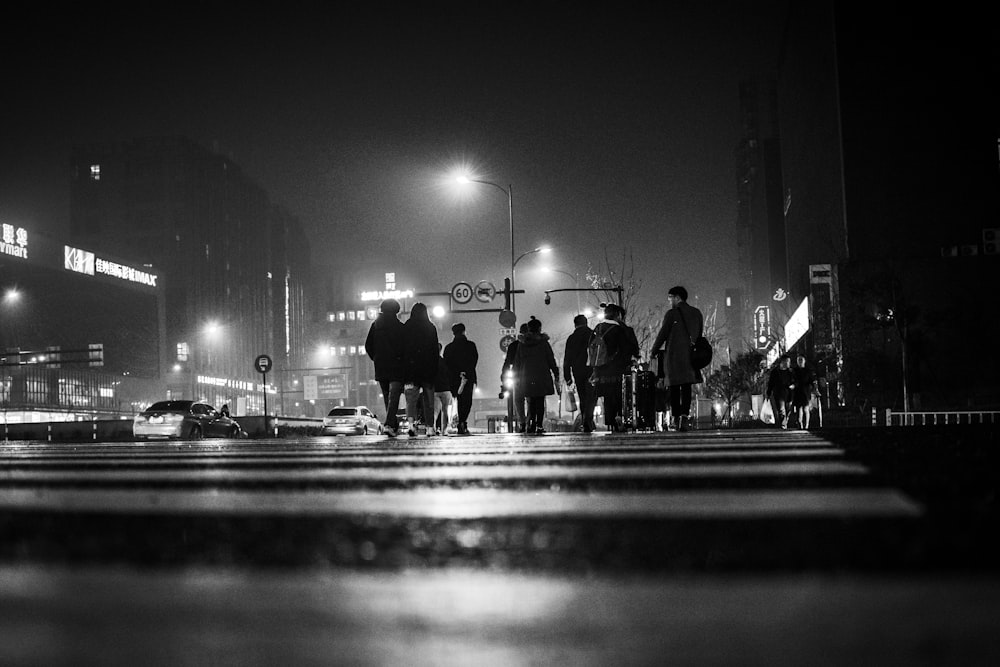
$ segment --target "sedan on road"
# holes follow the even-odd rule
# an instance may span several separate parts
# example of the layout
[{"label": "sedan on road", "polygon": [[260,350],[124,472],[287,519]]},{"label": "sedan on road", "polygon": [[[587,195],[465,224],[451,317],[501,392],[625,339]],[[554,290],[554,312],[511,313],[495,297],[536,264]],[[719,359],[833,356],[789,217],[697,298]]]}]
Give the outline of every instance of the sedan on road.
[{"label": "sedan on road", "polygon": [[340,406],[332,409],[324,419],[322,430],[323,435],[358,435],[383,434],[383,426],[376,416],[365,406]]},{"label": "sedan on road", "polygon": [[175,439],[199,439],[207,437],[232,438],[244,437],[244,432],[238,423],[229,416],[226,411],[221,412],[206,403],[189,400],[158,401],[134,417],[133,434],[137,440],[158,438]]}]

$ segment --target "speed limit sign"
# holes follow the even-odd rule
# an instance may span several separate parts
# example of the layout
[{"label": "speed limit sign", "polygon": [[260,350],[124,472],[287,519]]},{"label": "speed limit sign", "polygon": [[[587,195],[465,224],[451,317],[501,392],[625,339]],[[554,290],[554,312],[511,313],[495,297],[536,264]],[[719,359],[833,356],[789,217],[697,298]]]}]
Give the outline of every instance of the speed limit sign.
[{"label": "speed limit sign", "polygon": [[470,284],[463,282],[459,282],[453,286],[450,293],[453,300],[460,304],[467,304],[472,300],[474,293],[472,286]]}]

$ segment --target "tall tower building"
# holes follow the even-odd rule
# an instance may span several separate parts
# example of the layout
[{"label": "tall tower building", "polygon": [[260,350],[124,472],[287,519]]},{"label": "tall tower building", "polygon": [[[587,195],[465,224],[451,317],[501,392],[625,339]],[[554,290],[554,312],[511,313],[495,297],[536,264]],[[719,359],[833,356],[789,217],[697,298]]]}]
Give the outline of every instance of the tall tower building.
[{"label": "tall tower building", "polygon": [[166,296],[166,339],[173,361],[168,379],[170,394],[236,404],[244,397],[249,412],[261,409],[260,376],[253,369],[253,360],[262,353],[272,357],[276,369],[292,366],[304,351],[311,276],[309,249],[297,220],[270,201],[264,190],[250,180],[235,163],[182,137],[138,139],[120,143],[75,146],[72,153],[70,233],[77,246],[93,244],[136,258],[161,272]]},{"label": "tall tower building", "polygon": [[743,301],[733,312],[741,315],[737,323],[727,323],[734,349],[755,340],[748,323],[752,321],[751,315],[758,307],[770,307],[773,295],[779,290],[787,291],[788,287],[777,109],[777,93],[774,81],[741,83],[739,87],[739,103],[741,123],[741,138],[737,151],[737,241],[740,285],[733,293]]}]

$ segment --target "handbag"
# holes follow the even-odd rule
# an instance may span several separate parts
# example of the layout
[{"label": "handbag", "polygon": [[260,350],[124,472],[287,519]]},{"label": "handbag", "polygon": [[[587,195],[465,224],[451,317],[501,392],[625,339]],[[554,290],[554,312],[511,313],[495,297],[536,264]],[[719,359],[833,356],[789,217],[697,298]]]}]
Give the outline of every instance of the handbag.
[{"label": "handbag", "polygon": [[563,383],[563,401],[565,409],[569,412],[574,412],[578,409],[576,395],[575,391],[569,386]]},{"label": "handbag", "polygon": [[[690,359],[692,368],[697,371],[706,367],[711,363],[713,352],[711,345],[703,335],[699,335],[691,344],[690,355]],[[678,312],[680,316],[689,340],[690,334],[682,311],[678,307]]]}]

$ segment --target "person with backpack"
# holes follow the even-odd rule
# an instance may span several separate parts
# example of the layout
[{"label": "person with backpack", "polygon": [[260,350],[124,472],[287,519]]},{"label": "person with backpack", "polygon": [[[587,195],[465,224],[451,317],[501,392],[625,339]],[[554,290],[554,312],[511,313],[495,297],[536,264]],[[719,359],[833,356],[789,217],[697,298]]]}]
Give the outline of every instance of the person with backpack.
[{"label": "person with backpack", "polygon": [[617,304],[604,304],[604,320],[595,326],[588,348],[588,364],[592,369],[590,383],[594,386],[596,397],[603,397],[605,423],[612,432],[623,432],[625,427],[620,421],[622,405],[622,389],[623,375],[630,366],[633,358],[638,355],[638,346],[634,331],[624,324],[624,310]]},{"label": "person with backpack", "polygon": [[403,393],[405,367],[403,358],[404,348],[404,324],[397,318],[401,308],[398,301],[390,298],[382,301],[380,305],[380,313],[371,326],[366,339],[365,350],[374,363],[375,379],[380,386],[386,412],[384,433],[391,437],[395,437],[399,428],[398,415],[400,399]]},{"label": "person with backpack", "polygon": [[474,388],[477,382],[476,368],[478,361],[478,352],[475,343],[467,338],[465,324],[457,323],[451,327],[454,338],[444,349],[444,359],[449,369],[450,389],[455,399],[457,405],[458,427],[458,434],[463,435],[469,434],[467,421],[472,408]]},{"label": "person with backpack", "polygon": [[596,400],[595,389],[589,382],[592,370],[587,361],[589,342],[594,332],[588,325],[588,320],[585,315],[579,314],[574,317],[574,331],[567,339],[565,346],[563,370],[566,387],[575,387],[579,400],[581,427],[584,432],[589,433],[595,431],[594,414]]},{"label": "person with backpack", "polygon": [[703,334],[703,316],[700,310],[687,303],[688,291],[682,286],[674,286],[668,292],[668,299],[671,305],[665,314],[660,330],[652,346],[650,355],[653,359],[659,352],[661,347],[665,347],[663,359],[664,377],[662,383],[669,389],[670,411],[671,415],[668,430],[675,431],[687,431],[690,417],[692,385],[704,381],[700,371],[693,368],[691,360],[691,349],[695,340]]},{"label": "person with backpack", "polygon": [[527,419],[525,434],[544,434],[543,424],[545,415],[545,397],[557,393],[559,389],[559,371],[549,339],[548,334],[542,332],[542,322],[532,316],[527,324],[527,333],[518,335],[518,347],[515,355],[514,366],[521,392],[527,403],[526,415]]},{"label": "person with backpack", "polygon": [[418,301],[412,306],[409,318],[403,326],[404,338],[403,354],[404,364],[404,394],[406,401],[406,414],[410,421],[409,436],[415,438],[416,432],[414,426],[418,416],[422,419],[426,435],[431,436],[434,432],[434,383],[438,370],[439,359],[437,330],[429,318],[426,305]]}]

